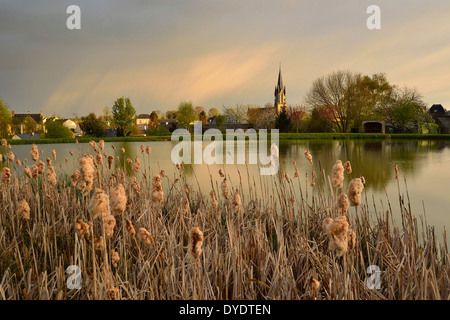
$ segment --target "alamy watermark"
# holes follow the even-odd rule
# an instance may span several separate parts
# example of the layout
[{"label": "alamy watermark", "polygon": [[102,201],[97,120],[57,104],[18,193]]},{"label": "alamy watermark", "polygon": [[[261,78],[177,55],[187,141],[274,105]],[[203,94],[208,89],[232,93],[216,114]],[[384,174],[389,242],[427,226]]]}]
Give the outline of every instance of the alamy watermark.
[{"label": "alamy watermark", "polygon": [[[77,5],[71,5],[67,7],[66,13],[71,15],[66,19],[66,25],[69,30],[81,30],[81,8]],[[366,25],[369,30],[377,30],[381,29],[381,8],[377,5],[371,5],[366,8],[366,13],[370,15],[366,21]]]},{"label": "alamy watermark", "polygon": [[68,277],[66,281],[66,285],[69,290],[77,289],[81,289],[81,271],[79,267],[75,265],[70,265],[66,270],[66,274],[68,274]]},{"label": "alamy watermark", "polygon": [[[260,168],[260,175],[274,175],[278,172],[279,164],[279,129],[270,129],[270,155],[268,155],[268,133],[266,129],[260,129],[258,133],[253,129],[249,129],[245,131],[242,129],[226,129],[226,153],[224,153],[223,142],[223,135],[221,131],[217,129],[208,129],[202,135],[202,122],[194,121],[193,162],[192,159],[192,152],[191,133],[186,129],[178,129],[173,132],[171,136],[171,141],[180,141],[172,150],[171,157],[173,164],[183,163],[188,164],[202,164],[203,160],[207,164],[246,164],[246,139],[248,138],[249,151],[248,154],[248,164],[258,164],[264,166]],[[203,141],[208,141],[212,142],[203,149]],[[235,158],[235,145],[237,150]]]},{"label": "alamy watermark", "polygon": [[381,274],[382,272],[379,266],[375,265],[370,265],[367,269],[367,274],[371,275],[365,280],[365,284],[368,289],[372,290],[376,289],[377,290],[381,289]]}]

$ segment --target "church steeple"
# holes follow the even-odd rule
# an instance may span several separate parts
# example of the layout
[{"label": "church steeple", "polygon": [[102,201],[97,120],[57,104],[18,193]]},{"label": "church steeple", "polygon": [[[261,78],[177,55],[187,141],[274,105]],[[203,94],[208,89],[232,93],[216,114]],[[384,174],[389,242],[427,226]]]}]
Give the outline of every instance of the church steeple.
[{"label": "church steeple", "polygon": [[278,114],[284,109],[286,108],[286,89],[283,83],[281,68],[280,64],[277,86],[276,85],[274,95],[275,97],[275,101],[274,105]]}]

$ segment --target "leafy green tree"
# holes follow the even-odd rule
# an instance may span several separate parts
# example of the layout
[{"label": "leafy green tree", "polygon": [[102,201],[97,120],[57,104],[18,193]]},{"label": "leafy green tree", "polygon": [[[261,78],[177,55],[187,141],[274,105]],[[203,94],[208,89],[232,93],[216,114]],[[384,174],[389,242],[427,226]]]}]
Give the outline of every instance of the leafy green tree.
[{"label": "leafy green tree", "polygon": [[211,117],[218,116],[220,113],[218,109],[214,107],[213,107],[209,109],[208,113],[208,117]]},{"label": "leafy green tree", "polygon": [[280,133],[285,133],[290,132],[292,125],[292,123],[288,116],[287,112],[285,108],[284,107],[278,115],[275,121],[275,128],[278,129]]},{"label": "leafy green tree", "polygon": [[0,96],[0,138],[7,138],[9,134],[10,125],[12,124],[12,120],[11,115],[9,108],[9,106]]},{"label": "leafy green tree", "polygon": [[195,113],[194,108],[191,102],[181,102],[178,107],[178,114],[177,119],[179,123],[179,126],[184,128],[188,128],[189,124],[195,120]]},{"label": "leafy green tree", "polygon": [[167,110],[165,117],[170,120],[172,120],[177,119],[178,111],[176,110],[169,110],[168,112]]},{"label": "leafy green tree", "polygon": [[38,126],[36,122],[29,116],[27,116],[23,121],[24,129],[24,133],[36,133],[38,130]]},{"label": "leafy green tree", "polygon": [[112,108],[113,120],[117,128],[117,136],[127,136],[130,134],[134,123],[135,125],[135,119],[136,113],[135,109],[131,103],[130,99],[122,97],[117,99],[116,100]]},{"label": "leafy green tree", "polygon": [[73,138],[74,136],[73,132],[63,124],[62,120],[56,119],[52,119],[54,120],[47,120],[45,124],[46,131],[45,136],[45,138],[56,139],[56,138],[60,138],[64,139]]},{"label": "leafy green tree", "polygon": [[405,87],[401,88],[394,86],[390,93],[377,108],[377,112],[381,117],[384,120],[390,124],[396,133],[406,133],[410,124],[414,123],[417,125],[424,125],[432,122],[432,118],[426,113],[426,105],[420,93],[416,89],[412,89]]},{"label": "leafy green tree", "polygon": [[217,115],[215,119],[216,121],[216,123],[220,128],[224,126],[226,120],[226,116],[221,114]]},{"label": "leafy green tree", "polygon": [[96,113],[91,113],[86,117],[82,118],[83,122],[80,125],[81,129],[84,131],[85,135],[95,137],[102,137],[106,136],[106,129],[105,124],[101,121],[100,116],[98,119],[95,114]]}]

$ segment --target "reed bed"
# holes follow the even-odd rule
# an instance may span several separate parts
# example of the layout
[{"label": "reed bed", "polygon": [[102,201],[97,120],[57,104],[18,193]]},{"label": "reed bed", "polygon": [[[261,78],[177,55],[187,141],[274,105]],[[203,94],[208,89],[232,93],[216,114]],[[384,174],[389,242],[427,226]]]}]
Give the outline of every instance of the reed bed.
[{"label": "reed bed", "polygon": [[[433,228],[415,217],[409,204],[409,196],[402,196],[399,183],[398,205],[402,210],[399,224],[393,216],[391,202],[378,206],[367,201],[364,177],[350,179],[351,170],[344,174],[341,160],[334,168],[322,169],[315,164],[309,154],[299,155],[299,160],[289,168],[280,168],[278,175],[265,179],[248,176],[248,172],[239,172],[240,181],[233,181],[223,170],[210,173],[210,181],[196,181],[198,188],[185,176],[183,164],[177,164],[174,176],[169,176],[153,163],[150,148],[142,149],[141,161],[118,161],[122,151],[92,142],[90,151],[82,155],[53,155],[53,159],[71,157],[80,165],[75,172],[64,172],[39,160],[40,154],[36,146],[30,151],[36,161],[29,161],[28,166],[37,165],[37,169],[19,172],[17,163],[12,161],[3,169],[0,190],[0,299],[214,299],[275,300],[308,299],[326,300],[357,299],[450,299],[448,251],[445,230],[440,241]],[[379,290],[368,287],[368,266],[377,265],[381,271]],[[69,266],[78,266],[81,276],[79,289],[69,289]],[[209,194],[200,193],[200,184],[211,184],[213,191]]]}]

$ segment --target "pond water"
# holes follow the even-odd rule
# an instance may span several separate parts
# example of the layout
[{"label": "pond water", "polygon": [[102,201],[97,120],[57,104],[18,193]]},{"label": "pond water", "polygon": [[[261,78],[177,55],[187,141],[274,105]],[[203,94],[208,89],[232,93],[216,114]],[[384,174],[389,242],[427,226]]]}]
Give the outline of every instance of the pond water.
[{"label": "pond water", "polygon": [[[387,208],[387,201],[390,201],[393,212],[398,218],[400,214],[398,199],[399,194],[397,182],[395,178],[394,164],[397,163],[400,173],[400,194],[406,198],[408,192],[413,214],[420,220],[420,216],[425,217],[428,224],[435,226],[436,234],[442,243],[442,232],[450,226],[450,142],[417,140],[410,141],[398,140],[371,141],[351,140],[297,140],[293,141],[280,141],[279,150],[280,167],[293,179],[295,170],[292,161],[296,161],[301,178],[292,185],[299,196],[299,189],[313,191],[309,185],[313,168],[304,156],[304,151],[309,150],[314,160],[314,168],[317,178],[317,188],[328,188],[327,175],[331,175],[332,167],[336,160],[351,161],[353,171],[351,175],[345,174],[344,192],[351,178],[365,176],[366,186],[363,197],[363,203],[369,203],[369,209],[374,210],[373,198],[378,209]],[[194,190],[200,191],[208,198],[213,185],[216,189],[223,179],[217,172],[221,168],[226,172],[232,187],[242,188],[244,193],[248,193],[250,189],[257,194],[263,192],[262,186],[274,186],[274,176],[259,176],[259,165],[210,164],[197,164],[185,165],[185,173]],[[142,172],[149,171],[151,176],[164,169],[173,182],[177,171],[171,159],[171,152],[177,142],[145,142],[144,145],[150,145],[152,150],[150,156],[140,153],[141,142],[115,142],[105,144],[105,153],[121,157],[116,163],[123,163],[125,158],[134,159],[138,155],[142,166]],[[78,164],[75,159],[88,152],[93,154],[92,148],[86,144],[71,144],[37,145],[43,153],[41,159],[52,158],[52,149],[56,151],[57,156],[56,167],[70,175]],[[13,145],[12,150],[19,159],[30,159],[31,145]],[[203,148],[211,143],[203,142]],[[125,147],[125,155],[119,150]],[[73,151],[74,157],[70,156],[69,151]],[[112,143],[116,150],[111,147]]]}]

